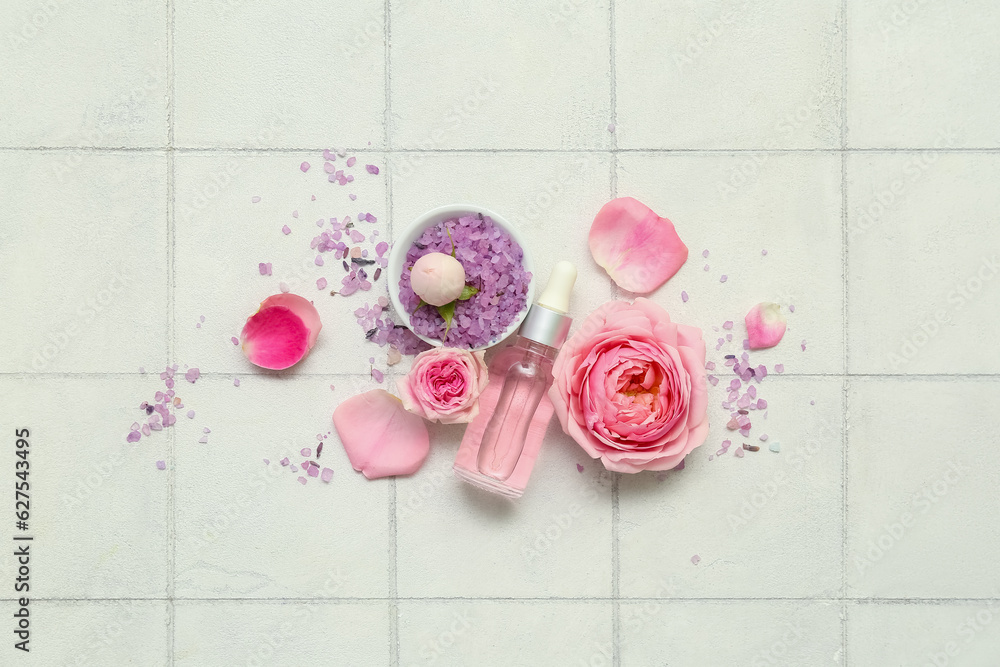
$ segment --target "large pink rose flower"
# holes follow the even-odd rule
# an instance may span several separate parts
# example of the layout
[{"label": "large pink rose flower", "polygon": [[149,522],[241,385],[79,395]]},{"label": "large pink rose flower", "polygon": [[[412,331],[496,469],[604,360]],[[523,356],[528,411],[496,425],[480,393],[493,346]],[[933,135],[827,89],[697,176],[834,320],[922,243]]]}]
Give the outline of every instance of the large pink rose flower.
[{"label": "large pink rose flower", "polygon": [[462,349],[442,347],[427,350],[416,356],[408,376],[397,381],[397,386],[403,405],[407,410],[428,420],[449,424],[471,422],[478,413],[478,403],[480,395],[488,383],[488,372],[482,351],[472,352]]},{"label": "large pink rose flower", "polygon": [[600,458],[607,470],[631,473],[647,470],[667,470],[679,465],[686,455],[706,439],[708,432],[705,362],[706,349],[700,328],[673,323],[663,308],[643,297],[632,302],[614,301],[604,304],[588,316],[580,328],[562,347],[553,369],[554,381],[549,394],[563,429],[593,458]]}]

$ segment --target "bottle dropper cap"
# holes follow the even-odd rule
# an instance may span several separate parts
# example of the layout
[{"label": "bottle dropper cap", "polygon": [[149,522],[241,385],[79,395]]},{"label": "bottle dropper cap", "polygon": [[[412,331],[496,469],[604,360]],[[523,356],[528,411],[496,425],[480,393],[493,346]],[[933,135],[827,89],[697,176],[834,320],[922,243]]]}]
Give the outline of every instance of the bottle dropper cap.
[{"label": "bottle dropper cap", "polygon": [[521,336],[553,348],[559,348],[567,337],[572,320],[567,314],[569,307],[569,300],[577,275],[577,270],[572,263],[562,260],[554,266],[546,287],[536,303],[532,305],[519,330]]}]

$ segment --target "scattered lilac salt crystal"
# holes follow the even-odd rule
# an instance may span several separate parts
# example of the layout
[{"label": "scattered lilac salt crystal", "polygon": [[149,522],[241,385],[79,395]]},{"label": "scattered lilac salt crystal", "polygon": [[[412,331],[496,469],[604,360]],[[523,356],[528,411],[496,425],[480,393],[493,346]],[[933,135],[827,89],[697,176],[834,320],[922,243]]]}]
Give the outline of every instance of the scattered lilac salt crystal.
[{"label": "scattered lilac salt crystal", "polygon": [[307,458],[311,456],[312,452],[311,448],[305,447],[307,448],[302,448],[300,451],[300,455]]},{"label": "scattered lilac salt crystal", "polygon": [[697,565],[701,562],[701,558],[700,556],[696,554],[691,557],[691,561],[693,565]]},{"label": "scattered lilac salt crystal", "polygon": [[233,345],[239,345],[239,341],[237,337],[234,336],[230,338]]},{"label": "scattered lilac salt crystal", "polygon": [[761,442],[765,442],[768,440],[768,436],[766,433],[760,435],[759,439]]},{"label": "scattered lilac salt crystal", "polygon": [[741,446],[741,448],[737,448],[734,453],[734,457],[735,456],[739,458],[744,458],[745,454],[744,455],[744,451]]},{"label": "scattered lilac salt crystal", "polygon": [[283,234],[287,235],[291,233],[291,229],[288,225],[284,225],[281,230]]},{"label": "scattered lilac salt crystal", "polygon": [[703,258],[708,258],[709,256],[709,251],[708,249],[704,249],[702,254]]},{"label": "scattered lilac salt crystal", "polygon": [[254,203],[257,203],[261,201],[261,197],[259,196],[253,196],[251,200],[253,204]]},{"label": "scattered lilac salt crystal", "polygon": [[705,264],[703,269],[706,273],[707,272],[710,270],[710,266],[707,264]]},{"label": "scattered lilac salt crystal", "polygon": [[321,480],[326,483],[328,483],[332,480],[334,472],[331,468],[323,468],[321,476]]},{"label": "scattered lilac salt crystal", "polygon": [[720,277],[720,283],[724,283],[727,282],[728,278],[728,276],[724,274]]},{"label": "scattered lilac salt crystal", "polygon": [[371,174],[375,175],[379,174],[379,169],[377,166],[369,164],[370,165],[366,165],[366,170]]},{"label": "scattered lilac salt crystal", "polygon": [[352,157],[348,158],[346,162],[346,163],[348,167],[352,167],[355,165],[356,161],[356,157],[352,156]]},{"label": "scattered lilac salt crystal", "polygon": [[190,410],[187,412],[187,416],[189,419],[193,419],[195,416],[195,412],[194,410]]},{"label": "scattered lilac salt crystal", "polygon": [[681,291],[681,296],[682,302],[686,303],[689,299],[688,295],[686,291]]},{"label": "scattered lilac salt crystal", "polygon": [[729,330],[733,328],[733,321],[726,321],[723,325],[723,329]]},{"label": "scattered lilac salt crystal", "polygon": [[319,290],[324,290],[327,286],[327,280],[324,276],[316,280],[317,288]]},{"label": "scattered lilac salt crystal", "polygon": [[793,305],[789,305],[789,311],[792,313],[796,312],[795,311],[795,306]]},{"label": "scattered lilac salt crystal", "polygon": [[165,470],[166,464],[165,466],[165,461],[161,460],[157,461],[156,462],[156,468],[159,470]]},{"label": "scattered lilac salt crystal", "polygon": [[300,166],[300,170],[304,173],[308,171],[310,167],[309,163],[305,161],[303,161]]},{"label": "scattered lilac salt crystal", "polygon": [[259,271],[260,275],[265,276],[272,275],[271,263],[259,263]]},{"label": "scattered lilac salt crystal", "polygon": [[350,197],[351,201],[355,201],[357,199],[357,195],[352,193],[353,194],[349,194],[349,199]]},{"label": "scattered lilac salt crystal", "polygon": [[290,461],[288,457],[284,457],[284,458],[280,460],[280,465],[283,466],[288,466]]},{"label": "scattered lilac salt crystal", "polygon": [[783,364],[779,363],[774,366],[775,373],[776,372],[780,374],[784,372],[784,368]]},{"label": "scattered lilac salt crystal", "polygon": [[279,290],[283,293],[287,293],[290,291],[290,287],[287,283],[283,282],[279,282]]},{"label": "scattered lilac salt crystal", "polygon": [[128,443],[133,443],[138,442],[141,438],[141,433],[137,430],[133,430],[129,432],[126,439]]},{"label": "scattered lilac salt crystal", "polygon": [[384,374],[378,369],[372,368],[371,373],[372,377],[379,383],[382,383],[384,379]]},{"label": "scattered lilac salt crystal", "polygon": [[804,351],[806,350],[806,341],[803,339],[801,343],[801,350]]},{"label": "scattered lilac salt crystal", "polygon": [[577,462],[576,467],[579,473],[583,473],[585,469],[584,466],[578,463]]},{"label": "scattered lilac salt crystal", "polygon": [[300,476],[296,479],[303,485],[306,485],[307,481],[306,477]]},{"label": "scattered lilac salt crystal", "polygon": [[185,378],[188,382],[193,383],[200,377],[200,372],[198,368],[190,368],[185,374]]},{"label": "scattered lilac salt crystal", "polygon": [[238,378],[234,378],[233,383],[235,387],[239,387],[240,385],[240,379]]},{"label": "scattered lilac salt crystal", "polygon": [[208,442],[207,436],[203,436],[197,441],[201,444],[207,444]]}]

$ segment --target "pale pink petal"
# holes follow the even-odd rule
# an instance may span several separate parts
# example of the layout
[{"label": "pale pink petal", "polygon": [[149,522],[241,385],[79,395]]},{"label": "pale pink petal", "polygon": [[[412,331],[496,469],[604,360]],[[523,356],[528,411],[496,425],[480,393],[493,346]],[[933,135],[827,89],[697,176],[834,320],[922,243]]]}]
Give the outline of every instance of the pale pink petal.
[{"label": "pale pink petal", "polygon": [[401,401],[384,390],[376,389],[346,400],[337,407],[333,416],[333,422],[352,466],[370,479],[388,476],[411,474],[420,468],[429,453],[429,438],[426,426],[421,418],[405,410]]},{"label": "pale pink petal", "polygon": [[751,308],[745,318],[745,322],[747,329],[750,349],[757,349],[773,347],[782,339],[786,329],[786,320],[781,313],[779,304],[768,302],[762,302]]},{"label": "pale pink petal", "polygon": [[630,197],[622,197],[613,200],[603,207],[594,219],[589,236],[589,247],[596,262],[605,269],[616,284],[628,291],[639,293],[649,293],[661,285],[677,272],[687,259],[688,250],[677,234],[673,224],[667,218],[662,218],[645,205]]},{"label": "pale pink petal", "polygon": [[251,363],[265,368],[278,370],[290,367],[304,357],[314,344],[321,328],[318,312],[311,302],[295,294],[279,294],[270,297],[261,303],[260,309],[248,319],[241,334],[242,349]]}]

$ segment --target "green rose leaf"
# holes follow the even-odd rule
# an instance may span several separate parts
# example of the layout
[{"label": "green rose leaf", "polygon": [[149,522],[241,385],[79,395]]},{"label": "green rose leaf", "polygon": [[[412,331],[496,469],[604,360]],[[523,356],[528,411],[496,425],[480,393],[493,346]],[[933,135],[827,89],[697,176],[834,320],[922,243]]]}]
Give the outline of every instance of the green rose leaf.
[{"label": "green rose leaf", "polygon": [[458,300],[463,301],[469,300],[473,296],[479,292],[479,289],[473,286],[469,285],[465,285],[461,294],[458,298]]},{"label": "green rose leaf", "polygon": [[445,340],[451,327],[454,317],[456,301],[451,302],[437,307],[438,312],[442,317],[446,323],[446,329],[441,341]]}]

